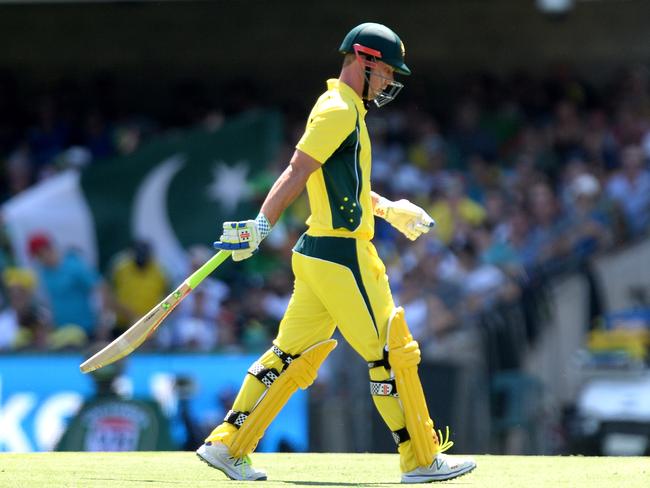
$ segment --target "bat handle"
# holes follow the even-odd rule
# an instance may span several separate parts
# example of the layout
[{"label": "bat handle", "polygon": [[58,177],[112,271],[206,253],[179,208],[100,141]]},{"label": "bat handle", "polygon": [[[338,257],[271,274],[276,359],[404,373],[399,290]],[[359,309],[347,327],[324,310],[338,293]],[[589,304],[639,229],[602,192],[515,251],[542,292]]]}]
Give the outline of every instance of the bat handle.
[{"label": "bat handle", "polygon": [[221,250],[213,256],[190,276],[187,278],[186,282],[191,289],[194,289],[199,284],[231,255],[231,251]]}]

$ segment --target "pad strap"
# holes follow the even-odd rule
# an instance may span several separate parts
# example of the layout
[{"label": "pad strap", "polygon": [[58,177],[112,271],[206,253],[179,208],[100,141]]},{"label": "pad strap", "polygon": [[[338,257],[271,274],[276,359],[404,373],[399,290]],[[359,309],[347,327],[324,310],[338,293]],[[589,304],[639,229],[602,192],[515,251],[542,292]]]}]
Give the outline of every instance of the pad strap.
[{"label": "pad strap", "polygon": [[242,426],[249,414],[245,412],[229,410],[224,419],[224,421],[229,423],[233,425],[238,428]]},{"label": "pad strap", "polygon": [[402,443],[407,441],[410,440],[410,436],[405,426],[404,428],[394,431],[391,432],[392,435],[395,442],[398,446]]},{"label": "pad strap", "polygon": [[248,373],[257,378],[261,382],[268,388],[272,385],[275,380],[279,377],[280,373],[276,369],[272,368],[268,368],[264,366],[261,362],[256,361],[256,362],[252,364],[248,371]]},{"label": "pad strap", "polygon": [[399,396],[396,387],[395,379],[388,379],[390,380],[376,381],[370,381],[370,391],[371,395],[376,396],[388,396],[397,397]]},{"label": "pad strap", "polygon": [[373,369],[379,367],[383,367],[387,370],[390,370],[391,368],[388,357],[388,349],[386,346],[383,351],[383,358],[378,360],[368,362],[368,367],[369,369]]},{"label": "pad strap", "polygon": [[283,369],[291,364],[293,360],[297,359],[300,355],[293,356],[283,351],[278,347],[275,345],[272,346],[272,351],[284,364],[284,365]]},{"label": "pad strap", "polygon": [[253,451],[269,425],[296,390],[308,388],[316,378],[318,369],[327,356],[336,345],[336,340],[329,339],[315,344],[303,351],[299,358],[295,359],[284,371],[273,384],[260,398],[258,402],[252,409],[240,429],[233,433],[228,447],[231,455],[235,458],[246,456]]}]

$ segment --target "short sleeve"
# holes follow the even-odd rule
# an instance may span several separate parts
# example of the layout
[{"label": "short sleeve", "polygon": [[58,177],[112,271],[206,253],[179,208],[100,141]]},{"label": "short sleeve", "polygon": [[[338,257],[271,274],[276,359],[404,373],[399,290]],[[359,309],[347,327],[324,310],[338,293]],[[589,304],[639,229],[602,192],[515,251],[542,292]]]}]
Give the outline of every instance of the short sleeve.
[{"label": "short sleeve", "polygon": [[318,102],[310,115],[304,134],[296,146],[297,149],[307,154],[321,163],[325,162],[346,139],[354,129],[356,124],[356,111],[343,103]]}]

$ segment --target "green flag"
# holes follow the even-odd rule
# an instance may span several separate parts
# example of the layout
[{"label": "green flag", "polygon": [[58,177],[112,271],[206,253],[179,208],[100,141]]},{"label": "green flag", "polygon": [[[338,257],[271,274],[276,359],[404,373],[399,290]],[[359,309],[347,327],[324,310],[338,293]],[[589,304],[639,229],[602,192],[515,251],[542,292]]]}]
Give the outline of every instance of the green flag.
[{"label": "green flag", "polygon": [[92,262],[105,266],[112,256],[129,245],[135,237],[152,242],[157,257],[174,278],[182,277],[186,270],[184,249],[190,245],[200,243],[208,245],[219,236],[221,221],[254,218],[267,188],[268,167],[277,156],[282,136],[281,116],[275,112],[255,111],[229,120],[217,131],[194,130],[173,132],[160,136],[144,145],[132,155],[94,162],[79,175],[60,175],[39,185],[5,204],[3,211],[19,260],[28,260],[24,247],[31,234],[44,231],[52,235],[60,247],[77,247]]}]

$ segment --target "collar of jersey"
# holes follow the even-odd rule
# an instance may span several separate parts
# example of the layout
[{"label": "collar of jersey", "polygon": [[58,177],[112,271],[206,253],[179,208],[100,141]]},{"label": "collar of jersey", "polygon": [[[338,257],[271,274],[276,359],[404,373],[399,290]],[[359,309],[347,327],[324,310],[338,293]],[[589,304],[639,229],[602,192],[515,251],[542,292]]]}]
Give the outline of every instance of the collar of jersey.
[{"label": "collar of jersey", "polygon": [[334,89],[339,91],[347,98],[351,98],[354,102],[359,112],[364,117],[367,111],[362,100],[352,87],[338,79],[329,79],[327,82],[328,91]]}]

